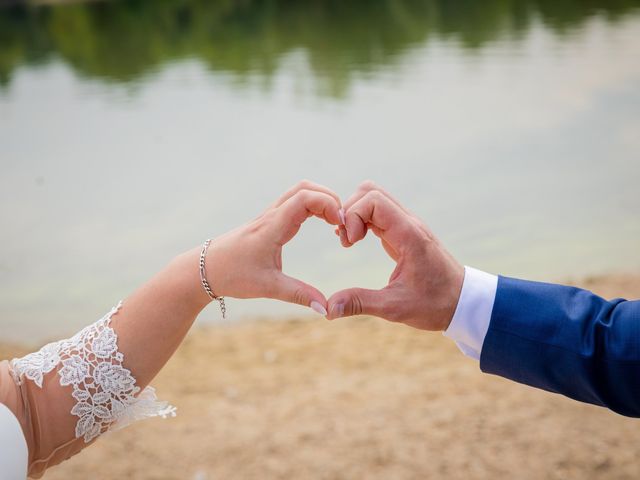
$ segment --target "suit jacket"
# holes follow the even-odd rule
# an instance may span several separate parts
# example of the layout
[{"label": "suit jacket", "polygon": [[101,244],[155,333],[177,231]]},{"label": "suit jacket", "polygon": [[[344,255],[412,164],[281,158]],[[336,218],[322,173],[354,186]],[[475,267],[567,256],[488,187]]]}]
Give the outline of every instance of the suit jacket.
[{"label": "suit jacket", "polygon": [[640,301],[629,301],[618,299],[608,301],[588,291],[571,287],[499,277],[496,297],[489,327],[482,348],[480,363],[482,371],[502,376],[518,382],[565,395],[574,399],[606,407],[623,415],[640,417]]}]

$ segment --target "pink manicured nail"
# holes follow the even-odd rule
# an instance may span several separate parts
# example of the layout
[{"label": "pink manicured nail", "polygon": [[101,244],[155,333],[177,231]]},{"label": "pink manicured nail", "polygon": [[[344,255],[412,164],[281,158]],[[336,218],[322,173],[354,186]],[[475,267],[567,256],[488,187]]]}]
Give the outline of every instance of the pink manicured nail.
[{"label": "pink manicured nail", "polygon": [[339,211],[340,220],[342,225],[345,225],[346,221],[345,218],[345,214],[344,209],[341,208]]},{"label": "pink manicured nail", "polygon": [[327,316],[327,312],[326,310],[320,303],[316,301],[312,301],[310,304],[310,308],[319,314],[323,316]]}]

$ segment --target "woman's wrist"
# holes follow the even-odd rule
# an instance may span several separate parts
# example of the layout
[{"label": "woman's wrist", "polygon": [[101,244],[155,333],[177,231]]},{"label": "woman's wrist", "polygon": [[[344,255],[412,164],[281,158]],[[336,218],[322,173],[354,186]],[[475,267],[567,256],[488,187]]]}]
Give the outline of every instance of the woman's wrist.
[{"label": "woman's wrist", "polygon": [[167,268],[169,270],[172,286],[171,290],[183,297],[185,301],[194,307],[198,312],[205,308],[212,300],[204,289],[200,278],[199,265],[201,247],[198,246],[175,257],[170,263]]}]

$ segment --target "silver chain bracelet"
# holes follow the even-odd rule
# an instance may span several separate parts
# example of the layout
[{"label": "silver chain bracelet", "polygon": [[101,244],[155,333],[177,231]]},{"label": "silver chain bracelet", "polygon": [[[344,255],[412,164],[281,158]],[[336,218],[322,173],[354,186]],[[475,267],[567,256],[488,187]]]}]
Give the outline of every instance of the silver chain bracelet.
[{"label": "silver chain bracelet", "polygon": [[224,297],[220,297],[215,295],[210,286],[207,280],[206,276],[205,265],[205,261],[208,248],[211,242],[211,239],[207,239],[204,243],[201,251],[199,265],[200,277],[203,288],[210,298],[219,302],[222,315],[223,319],[227,318],[226,317],[226,307]]}]

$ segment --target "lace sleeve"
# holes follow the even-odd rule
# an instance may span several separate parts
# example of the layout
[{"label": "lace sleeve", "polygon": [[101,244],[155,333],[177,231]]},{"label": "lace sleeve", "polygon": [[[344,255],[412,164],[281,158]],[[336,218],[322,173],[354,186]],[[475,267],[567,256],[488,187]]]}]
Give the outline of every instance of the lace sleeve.
[{"label": "lace sleeve", "polygon": [[[164,417],[175,416],[176,409],[165,402],[158,401],[153,387],[148,386],[141,390],[136,384],[136,380],[128,369],[123,366],[124,356],[118,349],[118,337],[111,325],[111,318],[121,309],[122,301],[117,306],[95,323],[85,328],[71,338],[48,344],[38,351],[11,361],[11,374],[18,386],[23,385],[27,379],[42,389],[44,381],[51,382],[53,378],[46,375],[57,369],[59,386],[72,386],[73,407],[69,413],[75,418],[75,437],[88,443],[106,431],[120,429],[139,419],[158,416]],[[30,463],[38,460],[30,458]]]}]

